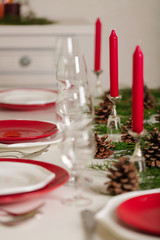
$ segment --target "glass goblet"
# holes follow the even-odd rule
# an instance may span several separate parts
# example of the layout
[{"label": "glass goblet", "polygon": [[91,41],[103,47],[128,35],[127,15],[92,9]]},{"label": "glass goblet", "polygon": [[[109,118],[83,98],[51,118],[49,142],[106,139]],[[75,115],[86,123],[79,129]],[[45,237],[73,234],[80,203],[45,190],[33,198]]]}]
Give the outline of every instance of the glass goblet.
[{"label": "glass goblet", "polygon": [[71,197],[63,199],[63,203],[69,205],[80,206],[84,206],[89,204],[92,202],[91,198],[83,194],[81,180],[83,172],[85,168],[94,157],[95,150],[95,146],[94,137],[92,129],[88,127],[82,128],[75,128],[73,126],[69,128],[66,128],[64,134],[62,142],[61,149],[62,160],[63,162],[71,172],[72,176],[74,176],[75,181],[73,183],[74,189],[74,193]]},{"label": "glass goblet", "polygon": [[80,84],[76,86],[74,85],[68,89],[59,91],[58,98],[56,104],[57,123],[59,130],[62,130],[66,127],[68,127],[73,123],[79,119],[81,125],[85,125],[92,123],[93,119],[93,114],[92,99],[87,97],[85,91],[85,86]]},{"label": "glass goblet", "polygon": [[59,59],[57,67],[56,72],[57,85],[58,89],[68,89],[74,85],[78,85],[82,83],[88,83],[87,72],[86,67],[86,63],[84,57],[85,56],[75,55],[61,55]]},{"label": "glass goblet", "polygon": [[63,35],[65,36],[60,36],[55,39],[55,57],[54,55],[55,62],[55,66],[57,66],[60,56],[65,55],[75,55],[79,54],[79,45],[78,38],[76,36],[70,35]]}]

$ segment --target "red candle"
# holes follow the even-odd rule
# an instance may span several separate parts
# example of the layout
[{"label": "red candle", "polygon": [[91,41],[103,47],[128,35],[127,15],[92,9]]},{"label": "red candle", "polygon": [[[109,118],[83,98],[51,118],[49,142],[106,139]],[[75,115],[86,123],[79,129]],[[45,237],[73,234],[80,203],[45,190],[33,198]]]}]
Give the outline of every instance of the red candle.
[{"label": "red candle", "polygon": [[109,41],[110,45],[110,93],[111,97],[117,97],[119,95],[118,84],[118,39],[116,34],[114,30],[112,30]]},{"label": "red candle", "polygon": [[133,55],[133,75],[132,94],[132,131],[134,132],[141,133],[143,130],[143,96],[144,92],[143,75],[143,54],[139,46],[137,46],[135,51]]},{"label": "red candle", "polygon": [[101,70],[101,65],[100,67],[101,63],[101,23],[99,17],[96,22],[95,31],[95,62],[94,71],[96,71],[96,72]]},{"label": "red candle", "polygon": [[2,4],[0,4],[0,19],[2,19],[4,15],[4,5]]}]

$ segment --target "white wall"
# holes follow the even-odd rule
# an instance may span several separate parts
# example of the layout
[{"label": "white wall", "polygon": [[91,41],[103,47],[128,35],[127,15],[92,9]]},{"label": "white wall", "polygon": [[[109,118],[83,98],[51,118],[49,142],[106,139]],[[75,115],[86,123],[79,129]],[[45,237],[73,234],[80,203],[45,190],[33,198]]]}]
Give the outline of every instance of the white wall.
[{"label": "white wall", "polygon": [[[153,88],[160,86],[160,0],[44,0],[46,1],[38,0],[30,0],[31,8],[36,12],[37,16],[44,16],[54,20],[71,19],[83,19],[87,22],[94,24],[98,16],[100,18],[103,25],[102,58],[102,68],[104,71],[101,77],[105,88],[109,88],[109,36],[112,29],[115,29],[119,42],[119,80],[120,86],[131,86],[132,82],[132,56],[137,44],[139,44],[144,54],[144,80],[148,87]],[[94,59],[91,64],[93,66]]]}]

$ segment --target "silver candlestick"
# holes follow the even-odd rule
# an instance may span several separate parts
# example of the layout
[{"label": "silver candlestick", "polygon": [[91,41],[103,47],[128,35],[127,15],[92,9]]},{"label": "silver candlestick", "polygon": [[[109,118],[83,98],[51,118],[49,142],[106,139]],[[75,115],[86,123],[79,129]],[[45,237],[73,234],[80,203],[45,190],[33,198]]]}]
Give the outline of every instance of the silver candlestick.
[{"label": "silver candlestick", "polygon": [[107,132],[109,136],[110,134],[110,139],[113,141],[118,142],[120,139],[120,129],[121,125],[120,118],[117,114],[116,105],[122,97],[121,95],[117,96],[118,97],[113,97],[109,95],[108,96],[109,100],[113,103],[113,106],[112,111],[108,118],[107,127]]},{"label": "silver candlestick", "polygon": [[103,93],[103,91],[100,79],[99,77],[102,72],[102,70],[98,70],[100,71],[94,71],[94,72],[96,76],[95,89],[94,93],[95,99],[97,97],[101,97]]},{"label": "silver candlestick", "polygon": [[140,146],[141,138],[146,135],[147,131],[145,129],[140,133],[134,132],[130,130],[128,132],[135,140],[135,148],[133,154],[130,159],[130,161],[135,163],[137,166],[139,172],[145,172],[146,168],[145,161],[145,159],[142,153]]}]

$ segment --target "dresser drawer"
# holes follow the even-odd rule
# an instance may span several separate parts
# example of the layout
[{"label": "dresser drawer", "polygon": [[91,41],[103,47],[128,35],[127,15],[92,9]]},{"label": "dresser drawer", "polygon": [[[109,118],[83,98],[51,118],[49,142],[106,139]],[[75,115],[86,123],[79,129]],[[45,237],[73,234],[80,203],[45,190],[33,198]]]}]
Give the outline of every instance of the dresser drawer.
[{"label": "dresser drawer", "polygon": [[50,73],[55,72],[54,50],[55,49],[48,48],[50,49],[11,49],[5,50],[7,49],[2,50],[1,48],[0,53],[0,57],[1,61],[0,68],[0,73],[8,73],[27,72],[25,73],[36,72],[38,73],[43,72]]},{"label": "dresser drawer", "polygon": [[73,36],[77,37],[79,43],[80,49],[80,53],[85,56],[86,61],[88,66],[88,72],[92,72],[93,49],[94,25],[80,24],[76,25],[76,24],[69,25],[53,24],[54,25],[36,26],[0,26],[0,87],[29,87],[27,86],[33,87],[37,86],[42,87],[47,86],[56,87],[56,76],[55,63],[57,60],[56,51],[57,53],[56,46],[57,38],[64,36]]},{"label": "dresser drawer", "polygon": [[19,35],[15,36],[17,35],[11,36],[13,35],[5,36],[0,35],[0,48],[24,48],[28,47],[29,48],[46,48],[46,47],[50,48],[54,48],[54,44],[56,37],[50,36],[37,36],[31,35],[27,36]]}]

